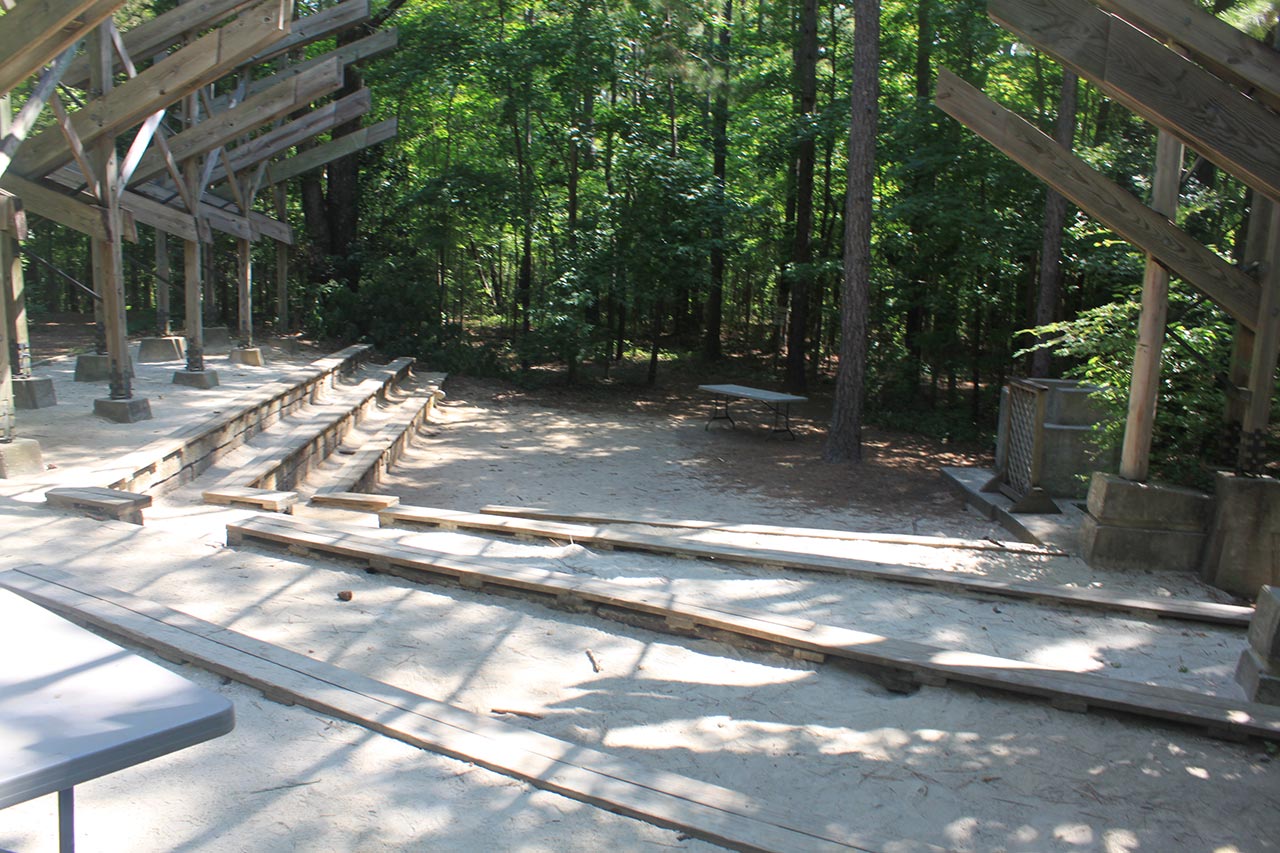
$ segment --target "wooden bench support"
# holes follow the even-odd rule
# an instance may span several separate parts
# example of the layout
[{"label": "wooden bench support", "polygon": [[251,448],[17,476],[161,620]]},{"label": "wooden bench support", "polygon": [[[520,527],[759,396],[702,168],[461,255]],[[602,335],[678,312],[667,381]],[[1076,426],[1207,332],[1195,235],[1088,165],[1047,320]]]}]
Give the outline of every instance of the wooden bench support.
[{"label": "wooden bench support", "polygon": [[426,750],[462,760],[579,801],[735,850],[784,853],[886,850],[922,853],[940,848],[904,839],[873,838],[804,823],[800,818],[730,789],[660,770],[652,770],[599,751],[485,717],[261,641],[92,581],[41,566],[0,573],[0,584],[78,623],[124,638],[167,657],[181,659],[260,690],[274,701],[300,705]]},{"label": "wooden bench support", "polygon": [[202,495],[204,501],[211,504],[237,506],[254,507],[273,512],[289,513],[299,499],[298,493],[291,491],[277,491],[247,487],[225,486],[205,491]]},{"label": "wooden bench support", "polygon": [[1088,706],[1196,726],[1204,730],[1220,727],[1248,736],[1280,741],[1280,708],[1239,700],[1226,699],[1184,689],[1147,685],[1101,675],[1060,670],[1016,660],[943,648],[835,626],[820,625],[762,611],[755,612],[687,599],[550,570],[493,566],[476,559],[432,552],[345,530],[340,532],[291,519],[263,516],[228,525],[228,540],[287,548],[303,547],[313,552],[369,564],[376,556],[388,573],[418,582],[443,579],[475,589],[478,585],[552,600],[568,592],[603,612],[610,609],[644,615],[649,622],[683,634],[685,625],[740,638],[746,644],[765,644],[901,674],[913,679],[923,677],[1037,697],[1047,701],[1062,700],[1084,703]]},{"label": "wooden bench support", "polygon": [[1107,592],[1102,590],[1012,581],[944,571],[766,549],[707,543],[688,539],[651,535],[593,526],[533,520],[402,505],[379,512],[381,526],[474,530],[511,536],[528,535],[573,542],[599,549],[627,549],[673,556],[686,556],[781,569],[833,573],[875,580],[928,586],[964,594],[1013,598],[1050,606],[1086,608],[1126,613],[1141,612],[1154,617],[1204,622],[1246,628],[1254,608],[1212,602],[1149,598]]},{"label": "wooden bench support", "polygon": [[50,506],[77,511],[97,519],[114,519],[139,525],[143,524],[142,509],[152,505],[151,496],[116,489],[93,487],[59,487],[48,490],[45,495],[45,501]]}]

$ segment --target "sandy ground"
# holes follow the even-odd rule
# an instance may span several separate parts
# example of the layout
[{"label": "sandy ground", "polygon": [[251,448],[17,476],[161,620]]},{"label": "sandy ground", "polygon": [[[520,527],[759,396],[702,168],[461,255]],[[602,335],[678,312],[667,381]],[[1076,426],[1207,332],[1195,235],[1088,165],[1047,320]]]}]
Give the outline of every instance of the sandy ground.
[{"label": "sandy ground", "polygon": [[[373,576],[348,566],[225,544],[226,521],[244,514],[196,504],[191,486],[156,502],[143,529],[47,513],[32,501],[41,484],[14,482],[0,491],[18,499],[0,507],[0,568],[38,562],[80,573],[246,633],[465,708],[633,761],[739,790],[816,825],[964,850],[1274,850],[1280,837],[1280,787],[1271,753],[1261,745],[1222,743],[1191,730],[1107,714],[1073,714],[1005,695],[950,687],[896,694],[868,675],[548,609],[533,602]],[[302,710],[269,702],[255,692],[181,666],[176,669],[236,701],[238,728],[226,737],[80,787],[78,813],[83,850],[576,850],[712,849],[705,845]],[[489,502],[557,509],[955,536],[1008,538],[913,469],[895,480],[890,465],[818,471],[819,435],[804,429],[795,443],[766,441],[758,423],[705,432],[700,410],[539,401],[486,382],[447,384],[449,398],[381,489],[409,503],[474,511]],[[1239,697],[1231,672],[1244,643],[1243,632],[969,598],[889,584],[582,548],[571,542],[536,543],[444,532],[377,531],[367,516],[306,511],[313,518],[501,564],[544,567],[938,645]],[[1212,594],[1187,576],[1093,572],[1077,558],[798,539],[785,547],[952,571],[1202,598]],[[54,805],[48,797],[0,812],[0,850],[53,850]],[[118,429],[81,430],[80,448],[49,476],[116,451]],[[57,424],[49,423],[46,456],[58,465]],[[277,361],[244,379],[263,381],[287,365]],[[64,407],[74,413],[86,391],[69,387]],[[783,547],[777,537],[758,537],[763,547]]]}]

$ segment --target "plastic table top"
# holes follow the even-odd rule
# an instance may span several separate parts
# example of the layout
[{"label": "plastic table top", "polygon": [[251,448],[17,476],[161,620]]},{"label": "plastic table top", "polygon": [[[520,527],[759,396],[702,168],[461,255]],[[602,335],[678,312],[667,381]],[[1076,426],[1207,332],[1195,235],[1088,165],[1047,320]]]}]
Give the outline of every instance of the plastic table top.
[{"label": "plastic table top", "polygon": [[60,790],[225,734],[235,726],[232,702],[77,626],[14,593],[0,589],[0,808]]}]

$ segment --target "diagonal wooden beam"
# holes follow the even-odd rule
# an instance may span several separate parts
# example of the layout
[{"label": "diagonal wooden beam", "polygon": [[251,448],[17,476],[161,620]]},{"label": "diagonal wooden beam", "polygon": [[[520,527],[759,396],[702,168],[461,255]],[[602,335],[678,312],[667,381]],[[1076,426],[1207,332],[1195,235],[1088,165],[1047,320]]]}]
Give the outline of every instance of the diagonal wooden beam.
[{"label": "diagonal wooden beam", "polygon": [[25,0],[0,17],[0,76],[0,94],[7,93],[86,35],[123,4],[123,0]]},{"label": "diagonal wooden beam", "polygon": [[1251,330],[1256,325],[1260,294],[1259,285],[1170,222],[1019,116],[1002,107],[946,69],[939,68],[935,101],[937,106],[1043,180],[1090,215],[1144,251],[1154,256],[1161,264],[1222,306],[1228,313]]},{"label": "diagonal wooden beam", "polygon": [[1194,60],[1221,78],[1230,82],[1275,110],[1280,110],[1280,52],[1225,23],[1189,0],[1093,0],[1099,5],[1156,37],[1176,43]]},{"label": "diagonal wooden beam", "polygon": [[82,203],[38,182],[29,180],[11,172],[0,177],[0,188],[20,198],[26,211],[96,239],[104,241],[110,239],[106,223],[105,210],[99,206]]},{"label": "diagonal wooden beam", "polygon": [[336,5],[294,20],[288,36],[250,59],[250,64],[260,64],[296,48],[302,47],[347,29],[368,19],[370,14],[369,0],[344,0]]},{"label": "diagonal wooden beam", "polygon": [[49,66],[44,69],[20,110],[0,139],[0,176],[5,173],[19,146],[34,126],[45,105],[54,94],[58,84],[79,45],[78,41],[69,47]]},{"label": "diagonal wooden beam", "polygon": [[[268,77],[250,82],[248,92],[251,96],[293,77],[303,74],[320,64],[336,59],[344,66],[387,52],[395,48],[398,42],[398,32],[394,27],[387,30],[383,30],[312,59],[289,66]],[[227,101],[226,95],[214,99],[214,105],[219,109],[224,109]]]},{"label": "diagonal wooden beam", "polygon": [[307,150],[281,161],[267,165],[266,181],[267,185],[274,185],[323,166],[331,162],[392,138],[396,135],[398,119],[392,118],[342,136],[332,141]]},{"label": "diagonal wooden beam", "polygon": [[[131,28],[121,36],[129,56],[151,57],[181,42],[186,34],[205,30],[219,23],[252,4],[255,0],[189,0],[171,10]],[[89,66],[87,58],[79,58],[70,66],[65,81],[67,85],[83,88],[88,84]]]},{"label": "diagonal wooden beam", "polygon": [[[115,135],[201,87],[214,81],[259,50],[283,37],[290,25],[284,14],[292,0],[265,0],[227,25],[206,35],[109,91],[72,115],[72,123],[79,137],[86,146],[95,140]],[[59,142],[57,129],[50,128],[30,140],[18,153],[11,168],[29,177],[47,174],[72,159],[68,146]]]},{"label": "diagonal wooden beam", "polygon": [[[354,93],[316,109],[302,117],[263,134],[229,151],[233,171],[242,171],[279,154],[304,141],[364,114],[371,108],[371,95],[368,89],[362,89]],[[214,169],[210,177],[211,185],[227,178],[227,168]]]},{"label": "diagonal wooden beam", "polygon": [[1166,48],[1126,22],[1092,6],[1085,0],[989,0],[988,13],[998,24],[1045,51],[1121,103],[1275,201],[1280,198],[1280,117],[1191,61]]},{"label": "diagonal wooden beam", "polygon": [[[337,90],[342,84],[342,66],[337,60],[332,59],[302,74],[291,78],[247,99],[236,107],[211,116],[198,124],[171,137],[167,142],[173,157],[179,161],[206,153],[220,146],[225,145],[278,118],[302,108],[307,104]],[[153,151],[144,156],[133,176],[132,183],[142,183],[159,176],[166,168],[161,152]]]}]

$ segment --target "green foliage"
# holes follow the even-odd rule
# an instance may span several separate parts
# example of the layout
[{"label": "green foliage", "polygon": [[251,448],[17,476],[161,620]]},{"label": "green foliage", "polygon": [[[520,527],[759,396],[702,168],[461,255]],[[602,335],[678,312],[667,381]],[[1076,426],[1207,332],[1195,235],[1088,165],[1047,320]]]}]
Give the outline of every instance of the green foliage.
[{"label": "green foliage", "polygon": [[[1207,489],[1212,479],[1204,463],[1217,457],[1221,443],[1223,415],[1226,399],[1221,382],[1214,380],[1224,375],[1229,360],[1231,335],[1228,325],[1188,299],[1174,297],[1165,347],[1150,461],[1153,477],[1172,483]],[[1118,448],[1123,438],[1140,303],[1129,298],[1082,311],[1076,318],[1031,329],[1029,334],[1046,336],[1041,346],[1070,361],[1066,376],[1082,379],[1098,387],[1095,397],[1108,416],[1097,438],[1103,447]]]}]

